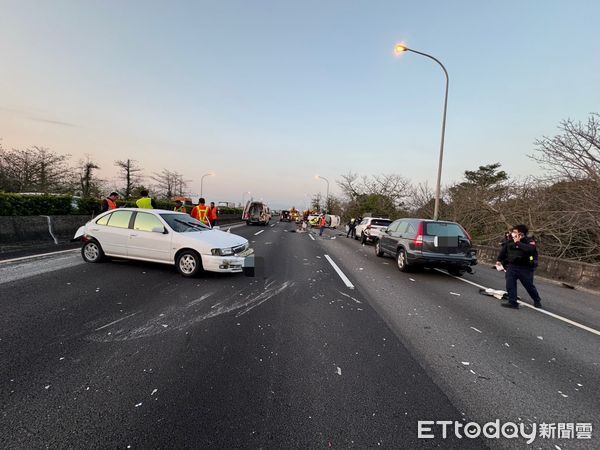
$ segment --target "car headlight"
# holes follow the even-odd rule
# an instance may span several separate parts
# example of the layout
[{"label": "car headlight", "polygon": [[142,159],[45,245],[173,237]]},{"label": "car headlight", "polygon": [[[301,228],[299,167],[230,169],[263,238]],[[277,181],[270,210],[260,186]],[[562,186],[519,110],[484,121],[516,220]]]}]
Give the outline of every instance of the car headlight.
[{"label": "car headlight", "polygon": [[232,248],[225,248],[221,249],[217,248],[211,250],[212,255],[217,256],[224,256],[233,255],[234,253]]}]

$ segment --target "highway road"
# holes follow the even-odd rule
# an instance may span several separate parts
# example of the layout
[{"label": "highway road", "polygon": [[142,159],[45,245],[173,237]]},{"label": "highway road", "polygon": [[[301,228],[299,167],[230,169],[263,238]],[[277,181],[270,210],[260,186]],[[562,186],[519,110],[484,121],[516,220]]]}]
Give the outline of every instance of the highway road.
[{"label": "highway road", "polygon": [[[181,277],[169,266],[121,260],[86,265],[76,249],[38,257],[0,262],[0,352],[1,448],[432,448],[600,448],[600,296],[537,280],[545,310],[524,306],[517,310],[501,308],[497,299],[479,294],[482,287],[503,289],[503,275],[483,265],[460,280],[440,271],[398,272],[393,259],[377,257],[372,246],[364,246],[335,230],[327,230],[322,238],[315,233],[296,233],[294,224],[274,223],[267,227],[238,227],[231,231],[249,238],[259,261],[256,276],[205,274],[191,280]],[[530,446],[525,437],[473,437],[457,436],[453,429],[469,423],[483,424],[496,421],[538,431]],[[453,421],[445,438],[439,425],[422,424],[421,434],[434,437],[419,439],[419,421]],[[531,303],[521,287],[522,301]],[[555,437],[539,435],[543,428]]]}]

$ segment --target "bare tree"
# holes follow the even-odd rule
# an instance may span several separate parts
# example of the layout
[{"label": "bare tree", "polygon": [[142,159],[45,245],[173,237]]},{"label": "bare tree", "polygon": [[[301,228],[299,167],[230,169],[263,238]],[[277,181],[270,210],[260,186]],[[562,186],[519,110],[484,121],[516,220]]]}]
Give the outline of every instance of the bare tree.
[{"label": "bare tree", "polygon": [[120,179],[124,181],[125,185],[122,190],[122,193],[125,199],[127,200],[131,198],[134,188],[142,181],[141,170],[137,164],[137,160],[128,159],[126,160],[119,160],[115,161],[115,165],[120,168]]},{"label": "bare tree", "polygon": [[97,180],[94,176],[94,170],[101,168],[94,162],[92,160],[90,155],[86,155],[86,159],[79,161],[78,171],[79,185],[81,189],[81,196],[85,198],[95,196],[99,196],[100,184],[101,180]]},{"label": "bare tree", "polygon": [[154,173],[151,179],[156,182],[155,191],[162,197],[170,200],[177,195],[182,195],[187,187],[187,182],[183,178],[183,174],[165,169],[164,169],[159,173]]},{"label": "bare tree", "polygon": [[66,181],[69,177],[69,169],[66,162],[70,155],[60,155],[47,148],[34,146],[23,150],[13,149],[9,151],[0,147],[0,189],[10,192],[40,192],[44,193],[55,192],[64,192],[68,185]]},{"label": "bare tree", "polygon": [[590,179],[600,184],[600,115],[592,112],[586,125],[568,119],[561,122],[558,128],[562,133],[557,135],[552,138],[544,137],[535,142],[537,153],[529,156],[562,179],[572,180]]}]

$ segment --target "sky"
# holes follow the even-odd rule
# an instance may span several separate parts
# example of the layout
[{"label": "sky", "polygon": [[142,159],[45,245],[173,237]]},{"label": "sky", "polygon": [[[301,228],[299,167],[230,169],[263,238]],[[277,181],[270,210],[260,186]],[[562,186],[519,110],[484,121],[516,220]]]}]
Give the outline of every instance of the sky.
[{"label": "sky", "polygon": [[118,188],[116,159],[135,159],[147,177],[164,169],[181,172],[190,183],[190,192],[199,193],[202,174],[214,171],[215,175],[204,179],[203,192],[207,200],[240,202],[244,196],[267,201],[274,207],[305,207],[316,192],[326,193],[326,181],[314,178],[317,173],[328,179],[331,193],[340,195],[336,180],[350,172],[362,175],[399,174],[416,183],[436,184],[445,82],[441,67],[429,59],[410,52],[395,57],[393,49],[398,42],[436,57],[445,65],[450,77],[442,186],[461,181],[464,171],[496,162],[514,179],[544,172],[528,155],[534,153],[536,139],[557,134],[560,121],[569,118],[585,122],[591,112],[600,112],[600,33],[597,27],[600,1],[447,1],[321,0],[159,1],[0,0],[0,136],[4,148],[46,147],[60,154],[70,154],[72,163],[89,155],[100,165],[99,177],[109,180],[108,189]]}]

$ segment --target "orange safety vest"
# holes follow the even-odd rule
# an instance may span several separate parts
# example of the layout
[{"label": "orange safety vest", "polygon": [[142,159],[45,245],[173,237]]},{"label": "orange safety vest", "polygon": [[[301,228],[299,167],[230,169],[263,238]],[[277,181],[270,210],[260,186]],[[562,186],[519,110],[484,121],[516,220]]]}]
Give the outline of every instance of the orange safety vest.
[{"label": "orange safety vest", "polygon": [[192,213],[192,217],[208,225],[209,221],[209,220],[207,216],[209,208],[205,205],[198,205],[193,209]]},{"label": "orange safety vest", "polygon": [[325,217],[322,217],[320,221],[320,227],[326,227],[327,224],[326,219]]},{"label": "orange safety vest", "polygon": [[210,221],[213,222],[217,220],[217,207],[213,207],[215,208],[209,208],[208,216]]},{"label": "orange safety vest", "polygon": [[112,200],[113,199],[107,198],[106,199],[108,206],[108,210],[118,209],[117,203]]},{"label": "orange safety vest", "polygon": [[178,208],[176,207],[174,207],[173,211],[176,212],[180,212],[187,213],[186,207],[184,206],[182,206]]}]

